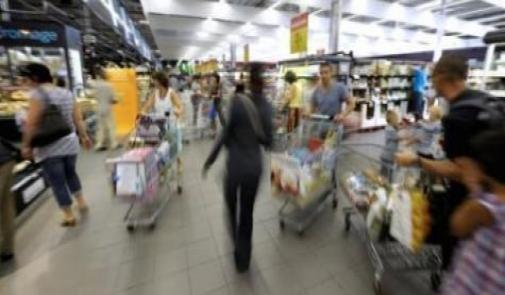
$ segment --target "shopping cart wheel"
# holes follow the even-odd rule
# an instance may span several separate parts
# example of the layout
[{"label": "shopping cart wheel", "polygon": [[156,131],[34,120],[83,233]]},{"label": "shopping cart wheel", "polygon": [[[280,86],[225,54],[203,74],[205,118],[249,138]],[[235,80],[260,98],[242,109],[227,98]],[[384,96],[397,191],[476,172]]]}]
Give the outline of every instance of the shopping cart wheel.
[{"label": "shopping cart wheel", "polygon": [[345,231],[347,234],[350,230],[351,226],[351,213],[347,212],[345,214]]},{"label": "shopping cart wheel", "polygon": [[284,231],[285,229],[285,223],[282,219],[279,224],[281,230]]},{"label": "shopping cart wheel", "polygon": [[182,194],[183,190],[182,186],[179,185],[177,188],[177,192],[179,195]]},{"label": "shopping cart wheel", "polygon": [[304,230],[298,230],[297,233],[299,237],[303,237],[304,233]]},{"label": "shopping cart wheel", "polygon": [[431,286],[432,290],[433,291],[437,292],[439,290],[441,283],[441,275],[437,272],[433,272],[430,277]]},{"label": "shopping cart wheel", "polygon": [[376,295],[382,295],[382,282],[381,275],[378,273],[376,273],[374,279],[373,288],[374,286],[374,291]]},{"label": "shopping cart wheel", "polygon": [[127,228],[127,231],[131,233],[135,231],[135,226],[131,224],[128,224],[126,228]]},{"label": "shopping cart wheel", "polygon": [[156,222],[153,222],[149,224],[148,229],[150,230],[154,230],[156,227]]}]

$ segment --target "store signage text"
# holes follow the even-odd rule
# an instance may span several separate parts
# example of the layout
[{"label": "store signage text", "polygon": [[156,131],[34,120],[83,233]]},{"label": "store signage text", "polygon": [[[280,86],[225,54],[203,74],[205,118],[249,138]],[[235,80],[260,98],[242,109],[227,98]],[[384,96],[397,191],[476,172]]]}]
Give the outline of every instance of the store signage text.
[{"label": "store signage text", "polygon": [[18,41],[23,40],[28,40],[37,41],[43,44],[50,44],[58,40],[58,35],[56,32],[52,31],[27,30],[21,29],[6,28],[0,27],[0,40],[14,40]]},{"label": "store signage text", "polygon": [[298,53],[307,52],[308,48],[308,21],[309,13],[303,13],[296,16],[291,19],[291,33],[290,48],[291,53]]}]

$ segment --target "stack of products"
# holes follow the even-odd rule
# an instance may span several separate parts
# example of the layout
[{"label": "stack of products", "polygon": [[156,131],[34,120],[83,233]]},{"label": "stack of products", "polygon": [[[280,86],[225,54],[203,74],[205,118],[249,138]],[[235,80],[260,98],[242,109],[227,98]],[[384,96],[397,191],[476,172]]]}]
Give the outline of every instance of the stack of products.
[{"label": "stack of products", "polygon": [[117,161],[113,177],[116,195],[123,197],[131,201],[132,199],[136,201],[151,201],[155,199],[157,193],[159,178],[159,164],[157,154],[154,148],[148,147],[131,150],[127,152]]},{"label": "stack of products", "polygon": [[332,172],[335,166],[335,160],[336,154],[333,141],[336,135],[332,134],[324,142],[318,138],[310,138],[307,142],[307,147],[297,147],[289,149],[286,153],[272,155],[271,172],[273,195],[291,198],[298,206],[303,207],[309,204],[331,188],[332,184]]}]

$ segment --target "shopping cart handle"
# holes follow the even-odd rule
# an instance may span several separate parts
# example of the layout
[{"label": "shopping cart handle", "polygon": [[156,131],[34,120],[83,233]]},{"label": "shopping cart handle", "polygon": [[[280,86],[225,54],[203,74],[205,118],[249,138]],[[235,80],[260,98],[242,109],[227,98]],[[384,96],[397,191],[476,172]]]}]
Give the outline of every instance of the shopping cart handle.
[{"label": "shopping cart handle", "polygon": [[311,114],[309,117],[309,119],[320,120],[326,120],[330,121],[332,119],[331,116],[320,114]]}]

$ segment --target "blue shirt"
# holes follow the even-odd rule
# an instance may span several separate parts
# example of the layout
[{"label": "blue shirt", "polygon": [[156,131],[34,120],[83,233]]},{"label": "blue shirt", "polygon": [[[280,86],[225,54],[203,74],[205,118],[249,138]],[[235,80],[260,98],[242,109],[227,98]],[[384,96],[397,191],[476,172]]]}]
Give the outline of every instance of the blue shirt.
[{"label": "blue shirt", "polygon": [[425,93],[427,85],[427,75],[425,71],[421,69],[416,69],[414,70],[413,87],[413,91],[421,93]]},{"label": "blue shirt", "polygon": [[398,130],[393,127],[389,125],[385,127],[385,145],[381,156],[381,160],[388,163],[393,163],[394,161],[395,154],[397,153],[400,139],[398,135]]},{"label": "blue shirt", "polygon": [[315,110],[315,113],[329,116],[333,117],[341,112],[342,108],[342,104],[347,101],[350,95],[348,90],[346,86],[342,83],[338,82],[339,83],[332,83],[328,89],[321,87],[317,87],[312,96],[311,103]]},{"label": "blue shirt", "polygon": [[418,132],[417,138],[419,139],[418,152],[427,155],[432,155],[434,151],[434,143],[435,145],[437,140],[442,131],[442,127],[440,122],[419,122],[418,127],[417,134]]}]

